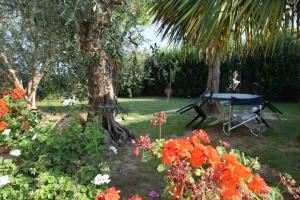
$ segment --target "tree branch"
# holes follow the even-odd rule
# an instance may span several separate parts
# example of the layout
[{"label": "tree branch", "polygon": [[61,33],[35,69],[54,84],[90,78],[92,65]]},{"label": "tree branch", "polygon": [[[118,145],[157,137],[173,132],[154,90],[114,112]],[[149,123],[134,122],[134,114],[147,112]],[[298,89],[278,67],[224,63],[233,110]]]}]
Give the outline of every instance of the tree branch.
[{"label": "tree branch", "polygon": [[7,57],[2,51],[0,54],[0,62],[3,64],[7,71],[9,75],[9,79],[14,83],[15,87],[19,88],[23,88],[23,86],[17,75],[17,73],[13,68],[8,61]]}]

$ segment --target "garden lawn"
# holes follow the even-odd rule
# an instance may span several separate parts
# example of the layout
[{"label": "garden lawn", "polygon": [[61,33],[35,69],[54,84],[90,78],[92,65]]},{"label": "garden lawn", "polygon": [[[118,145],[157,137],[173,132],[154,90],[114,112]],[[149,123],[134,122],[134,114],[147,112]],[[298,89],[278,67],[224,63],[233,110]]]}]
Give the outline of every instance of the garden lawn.
[{"label": "garden lawn", "polygon": [[[236,129],[230,137],[223,135],[221,125],[213,126],[208,126],[208,122],[214,119],[209,119],[202,123],[200,128],[205,129],[211,139],[214,146],[221,140],[225,141],[230,143],[232,148],[238,149],[253,157],[259,157],[259,160],[263,167],[262,174],[268,183],[273,186],[277,185],[278,178],[275,174],[279,171],[291,174],[299,184],[300,182],[300,111],[297,103],[274,103],[284,114],[284,119],[267,120],[272,127],[269,129],[265,129],[260,137],[257,138],[253,136],[245,129]],[[163,183],[162,176],[156,172],[156,163],[145,164],[139,162],[137,158],[134,158],[131,147],[121,147],[119,155],[115,158],[109,160],[113,163],[112,172],[112,184],[121,189],[125,197],[129,194],[137,193],[147,195],[149,191],[154,190],[162,192]],[[163,98],[136,98],[132,99],[124,98],[119,99],[120,106],[129,112],[123,115],[124,121],[120,115],[116,117],[122,124],[129,127],[137,137],[142,134],[147,134],[154,139],[158,137],[158,129],[151,127],[149,122],[152,118],[153,113],[161,111],[166,111],[180,108],[192,102],[193,99],[172,98],[169,103]],[[168,112],[167,122],[163,127],[162,131],[165,138],[189,136],[192,128],[186,128],[185,124],[194,117],[195,113],[192,110],[182,115],[175,112]],[[56,101],[49,100],[37,103],[41,109],[46,112],[51,111],[60,115],[68,111],[70,109],[63,106],[61,101],[55,100]],[[81,104],[77,104],[75,108],[80,109],[85,113],[85,101]],[[265,112],[271,112],[266,109]]]}]

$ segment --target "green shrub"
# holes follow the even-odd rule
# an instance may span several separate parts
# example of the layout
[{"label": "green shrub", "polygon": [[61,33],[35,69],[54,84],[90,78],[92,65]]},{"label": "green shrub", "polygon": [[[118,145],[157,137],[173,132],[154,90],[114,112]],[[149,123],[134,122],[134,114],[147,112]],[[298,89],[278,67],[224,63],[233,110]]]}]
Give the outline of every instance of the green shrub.
[{"label": "green shrub", "polygon": [[[9,159],[0,158],[0,199],[6,200],[23,200],[27,199],[40,200],[54,199],[61,200],[79,200],[92,199],[107,187],[105,183],[98,185],[92,183],[96,175],[109,172],[109,167],[101,156],[104,147],[103,140],[105,136],[100,130],[97,122],[91,122],[87,123],[84,131],[81,125],[76,119],[72,120],[61,129],[52,128],[51,123],[47,126],[41,126],[39,118],[33,113],[29,112],[26,108],[26,104],[24,98],[12,99],[5,95],[0,108],[1,113],[0,120],[4,120],[6,124],[5,130],[0,130],[0,146],[10,149]],[[23,122],[25,118],[28,125],[24,128]]]},{"label": "green shrub", "polygon": [[[240,92],[244,92],[248,93],[252,91],[252,85],[255,81],[260,85],[262,94],[270,100],[275,100],[294,101],[298,99],[300,90],[299,69],[299,51],[300,47],[295,45],[287,39],[287,45],[282,49],[278,47],[272,52],[266,55],[259,49],[254,51],[252,55],[234,55],[223,61],[221,65],[220,92],[226,92],[230,85],[234,71],[240,71],[242,83],[239,87]],[[145,86],[142,94],[152,96],[165,96],[165,89],[168,83],[169,69],[172,69],[172,72],[176,72],[172,80],[172,84],[173,96],[178,97],[198,97],[206,88],[208,68],[205,60],[196,54],[194,50],[188,51],[180,49],[172,49],[167,51],[165,50],[155,51],[145,62],[145,68],[149,77],[145,82]]]}]

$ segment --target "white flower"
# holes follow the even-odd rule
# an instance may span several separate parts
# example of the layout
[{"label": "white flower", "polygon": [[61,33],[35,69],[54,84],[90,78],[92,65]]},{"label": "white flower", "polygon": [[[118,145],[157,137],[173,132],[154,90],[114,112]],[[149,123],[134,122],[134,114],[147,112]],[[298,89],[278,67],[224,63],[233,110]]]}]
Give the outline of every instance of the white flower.
[{"label": "white flower", "polygon": [[37,138],[37,134],[35,134],[32,138],[32,140],[35,140]]},{"label": "white flower", "polygon": [[105,183],[109,183],[110,182],[109,175],[107,174],[103,174],[105,175],[98,174],[94,179],[92,182],[93,183],[96,185],[101,185]]},{"label": "white flower", "polygon": [[114,146],[109,146],[109,150],[113,151],[115,155],[116,154],[118,153],[118,149]]},{"label": "white flower", "polygon": [[9,135],[9,134],[11,131],[11,129],[5,129],[2,133],[2,135]]},{"label": "white flower", "polygon": [[20,156],[21,154],[21,150],[17,149],[13,150],[12,149],[9,153],[10,155],[15,156]]},{"label": "white flower", "polygon": [[6,174],[6,176],[1,176],[0,179],[0,188],[4,187],[6,185],[10,182],[9,178]]},{"label": "white flower", "polygon": [[71,106],[75,104],[76,103],[76,99],[74,95],[73,97],[66,99],[63,101],[63,105],[66,106]]}]

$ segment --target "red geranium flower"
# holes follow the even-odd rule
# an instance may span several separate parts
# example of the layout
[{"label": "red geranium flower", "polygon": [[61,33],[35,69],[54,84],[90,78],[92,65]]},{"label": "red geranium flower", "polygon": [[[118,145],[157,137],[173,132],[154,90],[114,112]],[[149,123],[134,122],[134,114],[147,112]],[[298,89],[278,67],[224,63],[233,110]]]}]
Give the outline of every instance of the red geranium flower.
[{"label": "red geranium flower", "polygon": [[203,165],[203,164],[207,162],[208,158],[207,154],[206,153],[206,148],[204,147],[201,148],[199,147],[193,151],[190,159],[190,164],[191,162],[192,166],[197,168]]},{"label": "red geranium flower", "polygon": [[6,101],[4,99],[0,99],[0,117],[4,115],[8,112],[9,112],[9,109],[6,105]]},{"label": "red geranium flower", "polygon": [[266,184],[262,178],[258,175],[256,175],[252,177],[252,181],[248,183],[248,188],[252,191],[258,194],[264,194],[269,192],[269,190]]},{"label": "red geranium flower", "polygon": [[161,124],[166,123],[167,115],[166,116],[165,112],[161,111],[162,112],[156,113],[154,115],[154,119],[156,120]]},{"label": "red geranium flower", "polygon": [[191,153],[194,148],[193,144],[192,143],[189,139],[185,139],[182,138],[178,139],[171,139],[167,141],[163,144],[163,149],[161,150],[162,158],[162,162],[169,165],[176,160],[179,160],[183,158],[189,158],[191,157]]},{"label": "red geranium flower", "polygon": [[193,138],[195,136],[200,138],[200,140],[206,144],[210,144],[210,141],[206,131],[205,131],[201,129],[197,130],[194,130],[192,133]]},{"label": "red geranium flower", "polygon": [[8,124],[4,121],[0,121],[0,131],[2,131],[6,129],[7,125]]},{"label": "red geranium flower", "polygon": [[134,141],[136,147],[137,146],[139,148],[144,149],[148,149],[152,148],[153,145],[152,144],[150,137],[146,135],[146,136],[141,135],[139,138]]},{"label": "red geranium flower", "polygon": [[156,127],[158,126],[158,121],[156,119],[152,119],[150,122],[151,126]]},{"label": "red geranium flower", "polygon": [[120,192],[121,191],[117,190],[113,187],[111,188],[106,189],[104,192],[103,192],[99,194],[95,197],[95,200],[119,200],[120,198],[119,194]]},{"label": "red geranium flower", "polygon": [[12,90],[11,97],[14,99],[19,99],[23,98],[23,97],[25,93],[23,89],[21,88],[16,88]]},{"label": "red geranium flower", "polygon": [[139,195],[135,195],[131,197],[127,200],[143,200],[143,197],[137,196]]}]

